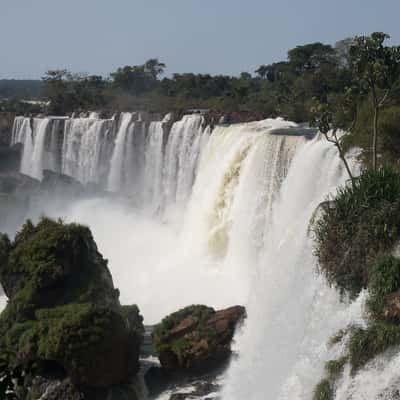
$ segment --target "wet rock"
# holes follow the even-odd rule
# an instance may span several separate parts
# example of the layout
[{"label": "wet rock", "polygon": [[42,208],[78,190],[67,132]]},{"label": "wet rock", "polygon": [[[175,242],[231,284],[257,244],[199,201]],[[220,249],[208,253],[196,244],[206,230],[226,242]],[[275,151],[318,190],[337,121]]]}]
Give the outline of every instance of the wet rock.
[{"label": "wet rock", "polygon": [[236,306],[223,310],[217,311],[205,306],[198,305],[185,308],[165,318],[153,331],[153,340],[161,365],[166,372],[173,373],[185,371],[190,372],[197,372],[206,371],[219,366],[224,362],[228,360],[231,353],[231,343],[237,324],[242,321],[245,316],[245,309],[241,306]]},{"label": "wet rock", "polygon": [[205,399],[207,396],[219,391],[220,390],[220,386],[216,384],[209,382],[192,382],[193,389],[189,391],[182,392],[178,392],[171,394],[169,400],[179,400],[196,399],[200,398]]},{"label": "wet rock", "polygon": [[27,400],[35,400],[39,399],[44,400],[82,400],[84,399],[83,395],[79,389],[73,384],[69,378],[58,380],[54,380],[45,378],[40,376],[33,379],[32,385],[29,391],[26,396]]}]

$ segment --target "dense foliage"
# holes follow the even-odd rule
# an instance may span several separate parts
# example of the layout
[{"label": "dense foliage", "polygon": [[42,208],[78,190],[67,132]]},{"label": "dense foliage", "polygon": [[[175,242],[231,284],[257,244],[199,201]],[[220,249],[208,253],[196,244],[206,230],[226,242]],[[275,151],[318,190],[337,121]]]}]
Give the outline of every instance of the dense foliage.
[{"label": "dense foliage", "polygon": [[320,270],[330,283],[354,297],[364,288],[368,289],[367,308],[367,326],[350,326],[347,330],[339,332],[331,341],[330,345],[344,343],[344,352],[341,358],[329,361],[326,365],[326,375],[315,389],[314,399],[334,399],[336,380],[341,376],[345,364],[349,362],[351,373],[355,373],[373,358],[392,347],[400,345],[400,260],[397,256],[397,248],[400,237],[400,174],[391,168],[370,169],[364,171],[360,177],[354,179],[352,184],[339,189],[335,199],[324,209],[315,227],[316,241],[316,253],[318,257]]},{"label": "dense foliage", "polygon": [[400,237],[400,174],[389,168],[382,168],[377,170],[367,170],[354,180],[354,184],[340,188],[333,202],[329,202],[315,228],[316,250],[320,269],[331,283],[343,291],[348,291],[352,296],[357,295],[362,288],[367,288],[369,281],[369,270],[375,261],[378,255],[390,249]]},{"label": "dense foliage", "polygon": [[[226,112],[249,110],[271,116],[281,115],[296,121],[309,121],[312,115],[312,106],[315,101],[331,104],[335,107],[341,104],[346,90],[358,81],[362,86],[362,77],[366,76],[366,70],[362,68],[365,57],[361,51],[363,43],[361,39],[350,38],[340,41],[333,46],[317,42],[298,46],[288,51],[286,60],[257,67],[254,74],[243,72],[238,76],[185,73],[176,73],[163,77],[166,66],[156,58],[147,61],[141,65],[129,65],[119,68],[106,78],[94,75],[78,75],[65,70],[48,71],[44,78],[39,97],[49,99],[51,103],[48,112],[58,114],[96,108],[108,108],[114,110],[133,109],[146,109],[150,111],[169,111],[178,109],[209,108]],[[9,91],[7,96],[0,94],[0,98],[21,98],[18,86],[15,86],[15,94]],[[391,69],[392,87],[397,80],[396,72]],[[37,97],[37,92],[33,92],[28,98]],[[360,51],[351,50],[356,43]],[[391,100],[399,99],[394,95]]]}]

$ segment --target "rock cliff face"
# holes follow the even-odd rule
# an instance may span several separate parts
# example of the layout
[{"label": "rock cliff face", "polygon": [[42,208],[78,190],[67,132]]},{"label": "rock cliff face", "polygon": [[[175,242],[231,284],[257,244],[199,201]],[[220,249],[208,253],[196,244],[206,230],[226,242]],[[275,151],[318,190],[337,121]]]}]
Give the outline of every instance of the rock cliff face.
[{"label": "rock cliff face", "polygon": [[0,316],[0,348],[9,351],[14,365],[38,362],[45,377],[56,366],[76,387],[84,391],[125,383],[136,374],[139,368],[139,352],[143,331],[142,319],[136,306],[121,307],[118,298],[120,293],[114,287],[107,263],[99,252],[89,229],[83,226],[44,219],[35,226],[28,220],[12,243],[6,235],[0,236],[0,281],[9,300],[7,307]]},{"label": "rock cliff face", "polygon": [[0,112],[0,146],[9,146],[11,142],[12,129],[14,121],[15,115],[14,113],[8,112]]},{"label": "rock cliff face", "polygon": [[187,307],[166,317],[153,331],[153,341],[163,369],[168,372],[196,372],[206,371],[218,366],[228,359],[231,353],[231,343],[237,324],[245,318],[245,309],[241,306],[236,306],[223,310],[217,311],[205,306],[197,305]]}]

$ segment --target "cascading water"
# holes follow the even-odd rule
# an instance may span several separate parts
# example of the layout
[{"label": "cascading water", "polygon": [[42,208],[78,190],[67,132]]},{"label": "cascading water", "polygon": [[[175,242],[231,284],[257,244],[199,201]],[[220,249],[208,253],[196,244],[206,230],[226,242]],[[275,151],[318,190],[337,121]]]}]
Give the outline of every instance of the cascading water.
[{"label": "cascading water", "polygon": [[62,167],[61,171],[62,173],[73,177],[83,183],[102,183],[107,166],[106,162],[112,127],[112,120],[103,120],[97,119],[95,114],[91,114],[90,118],[76,118],[68,119],[65,123],[62,151]]},{"label": "cascading water", "polygon": [[170,132],[165,154],[163,184],[165,206],[184,204],[190,195],[194,179],[195,169],[200,152],[202,142],[200,138],[203,134],[203,117],[199,115],[185,115],[182,120],[174,123]]},{"label": "cascading water", "polygon": [[151,211],[156,211],[161,208],[162,180],[163,156],[163,143],[164,131],[162,122],[151,122],[149,127],[148,142],[145,152],[145,170],[144,183],[145,187],[144,194],[146,201],[149,202]]},{"label": "cascading water", "polygon": [[128,113],[123,113],[121,117],[120,127],[119,127],[115,142],[115,145],[111,161],[110,172],[108,179],[108,189],[115,192],[121,190],[123,183],[124,185],[123,175],[125,171],[124,169],[125,159],[126,161],[125,155],[127,151],[126,139],[133,134],[134,127],[134,123],[132,123],[132,115]]},{"label": "cascading water", "polygon": [[[344,345],[327,347],[328,339],[340,329],[352,324],[363,324],[364,293],[353,303],[341,302],[338,293],[316,274],[311,239],[308,233],[310,219],[315,209],[336,187],[345,183],[346,176],[334,147],[319,137],[309,140],[297,134],[297,125],[280,119],[217,127],[211,132],[200,115],[189,115],[173,124],[168,134],[168,121],[143,121],[137,114],[122,114],[119,122],[99,119],[97,115],[82,119],[75,118],[65,121],[62,150],[62,171],[84,182],[102,182],[110,190],[140,197],[134,207],[120,199],[94,199],[72,202],[61,210],[48,207],[39,212],[90,225],[101,252],[105,255],[124,304],[138,303],[147,323],[156,323],[168,313],[188,304],[201,303],[216,307],[245,303],[249,316],[242,330],[237,333],[235,348],[238,354],[224,377],[223,399],[310,400],[316,383],[323,377],[325,361],[339,357]],[[336,400],[374,398],[397,381],[393,371],[400,363],[396,354],[387,365],[379,358],[354,377],[347,370],[338,386]],[[14,126],[13,143],[23,142],[27,172],[34,149],[40,142],[38,121],[34,120],[33,129],[29,119],[17,119]],[[167,221],[154,212],[171,208],[175,209]],[[53,127],[42,134],[56,138]],[[367,383],[374,375],[376,381],[373,387]],[[152,217],[142,212],[150,208]]]},{"label": "cascading water", "polygon": [[340,302],[339,295],[316,275],[311,241],[308,235],[308,225],[313,212],[319,203],[339,185],[344,183],[346,177],[335,150],[331,145],[317,138],[301,147],[294,157],[287,176],[272,207],[271,220],[266,224],[262,251],[259,258],[248,307],[248,318],[243,333],[238,338],[239,359],[233,362],[227,376],[223,397],[230,400],[237,399],[311,399],[314,388],[323,373],[323,364],[334,355],[328,351],[327,344],[331,336],[350,323],[361,320],[362,300],[349,305]]},{"label": "cascading water", "polygon": [[43,175],[43,163],[44,149],[46,137],[47,130],[49,125],[49,119],[45,118],[45,119],[39,121],[38,125],[39,124],[36,135],[34,138],[34,145],[32,154],[31,175],[35,178],[41,180]]},{"label": "cascading water", "polygon": [[19,130],[13,133],[12,144],[19,142],[23,142],[24,146],[20,170],[23,173],[37,179],[41,180],[43,175],[44,164],[46,160],[46,153],[45,149],[46,137],[50,121],[48,118],[42,119],[35,119],[25,118],[13,127]]}]

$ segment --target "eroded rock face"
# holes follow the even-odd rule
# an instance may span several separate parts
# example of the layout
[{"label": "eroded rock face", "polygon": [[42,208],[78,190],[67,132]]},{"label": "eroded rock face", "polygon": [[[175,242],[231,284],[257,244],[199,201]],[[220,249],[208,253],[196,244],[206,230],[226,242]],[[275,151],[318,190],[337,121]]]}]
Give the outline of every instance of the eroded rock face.
[{"label": "eroded rock face", "polygon": [[20,166],[20,162],[22,154],[22,144],[17,144],[11,147],[0,145],[0,173],[5,173],[18,171]]},{"label": "eroded rock face", "polygon": [[205,371],[218,366],[229,358],[231,351],[231,343],[237,324],[245,318],[245,309],[241,306],[236,306],[223,310],[216,311],[206,306],[197,305],[185,308],[165,318],[153,331],[153,340],[163,369],[168,372],[177,372],[181,371],[198,372]]},{"label": "eroded rock face", "polygon": [[15,117],[15,113],[7,112],[0,112],[0,146],[9,146],[11,141],[12,129]]},{"label": "eroded rock face", "polygon": [[119,302],[119,292],[114,287],[107,263],[99,252],[89,229],[78,224],[66,224],[48,219],[44,219],[36,226],[28,220],[12,243],[5,234],[0,236],[0,281],[9,300],[8,305],[0,317],[0,348],[5,348],[15,355],[13,360],[15,364],[38,360],[56,362],[75,385],[81,388],[92,387],[105,387],[126,382],[139,370],[139,351],[143,329],[142,319],[136,306],[122,307]]}]

